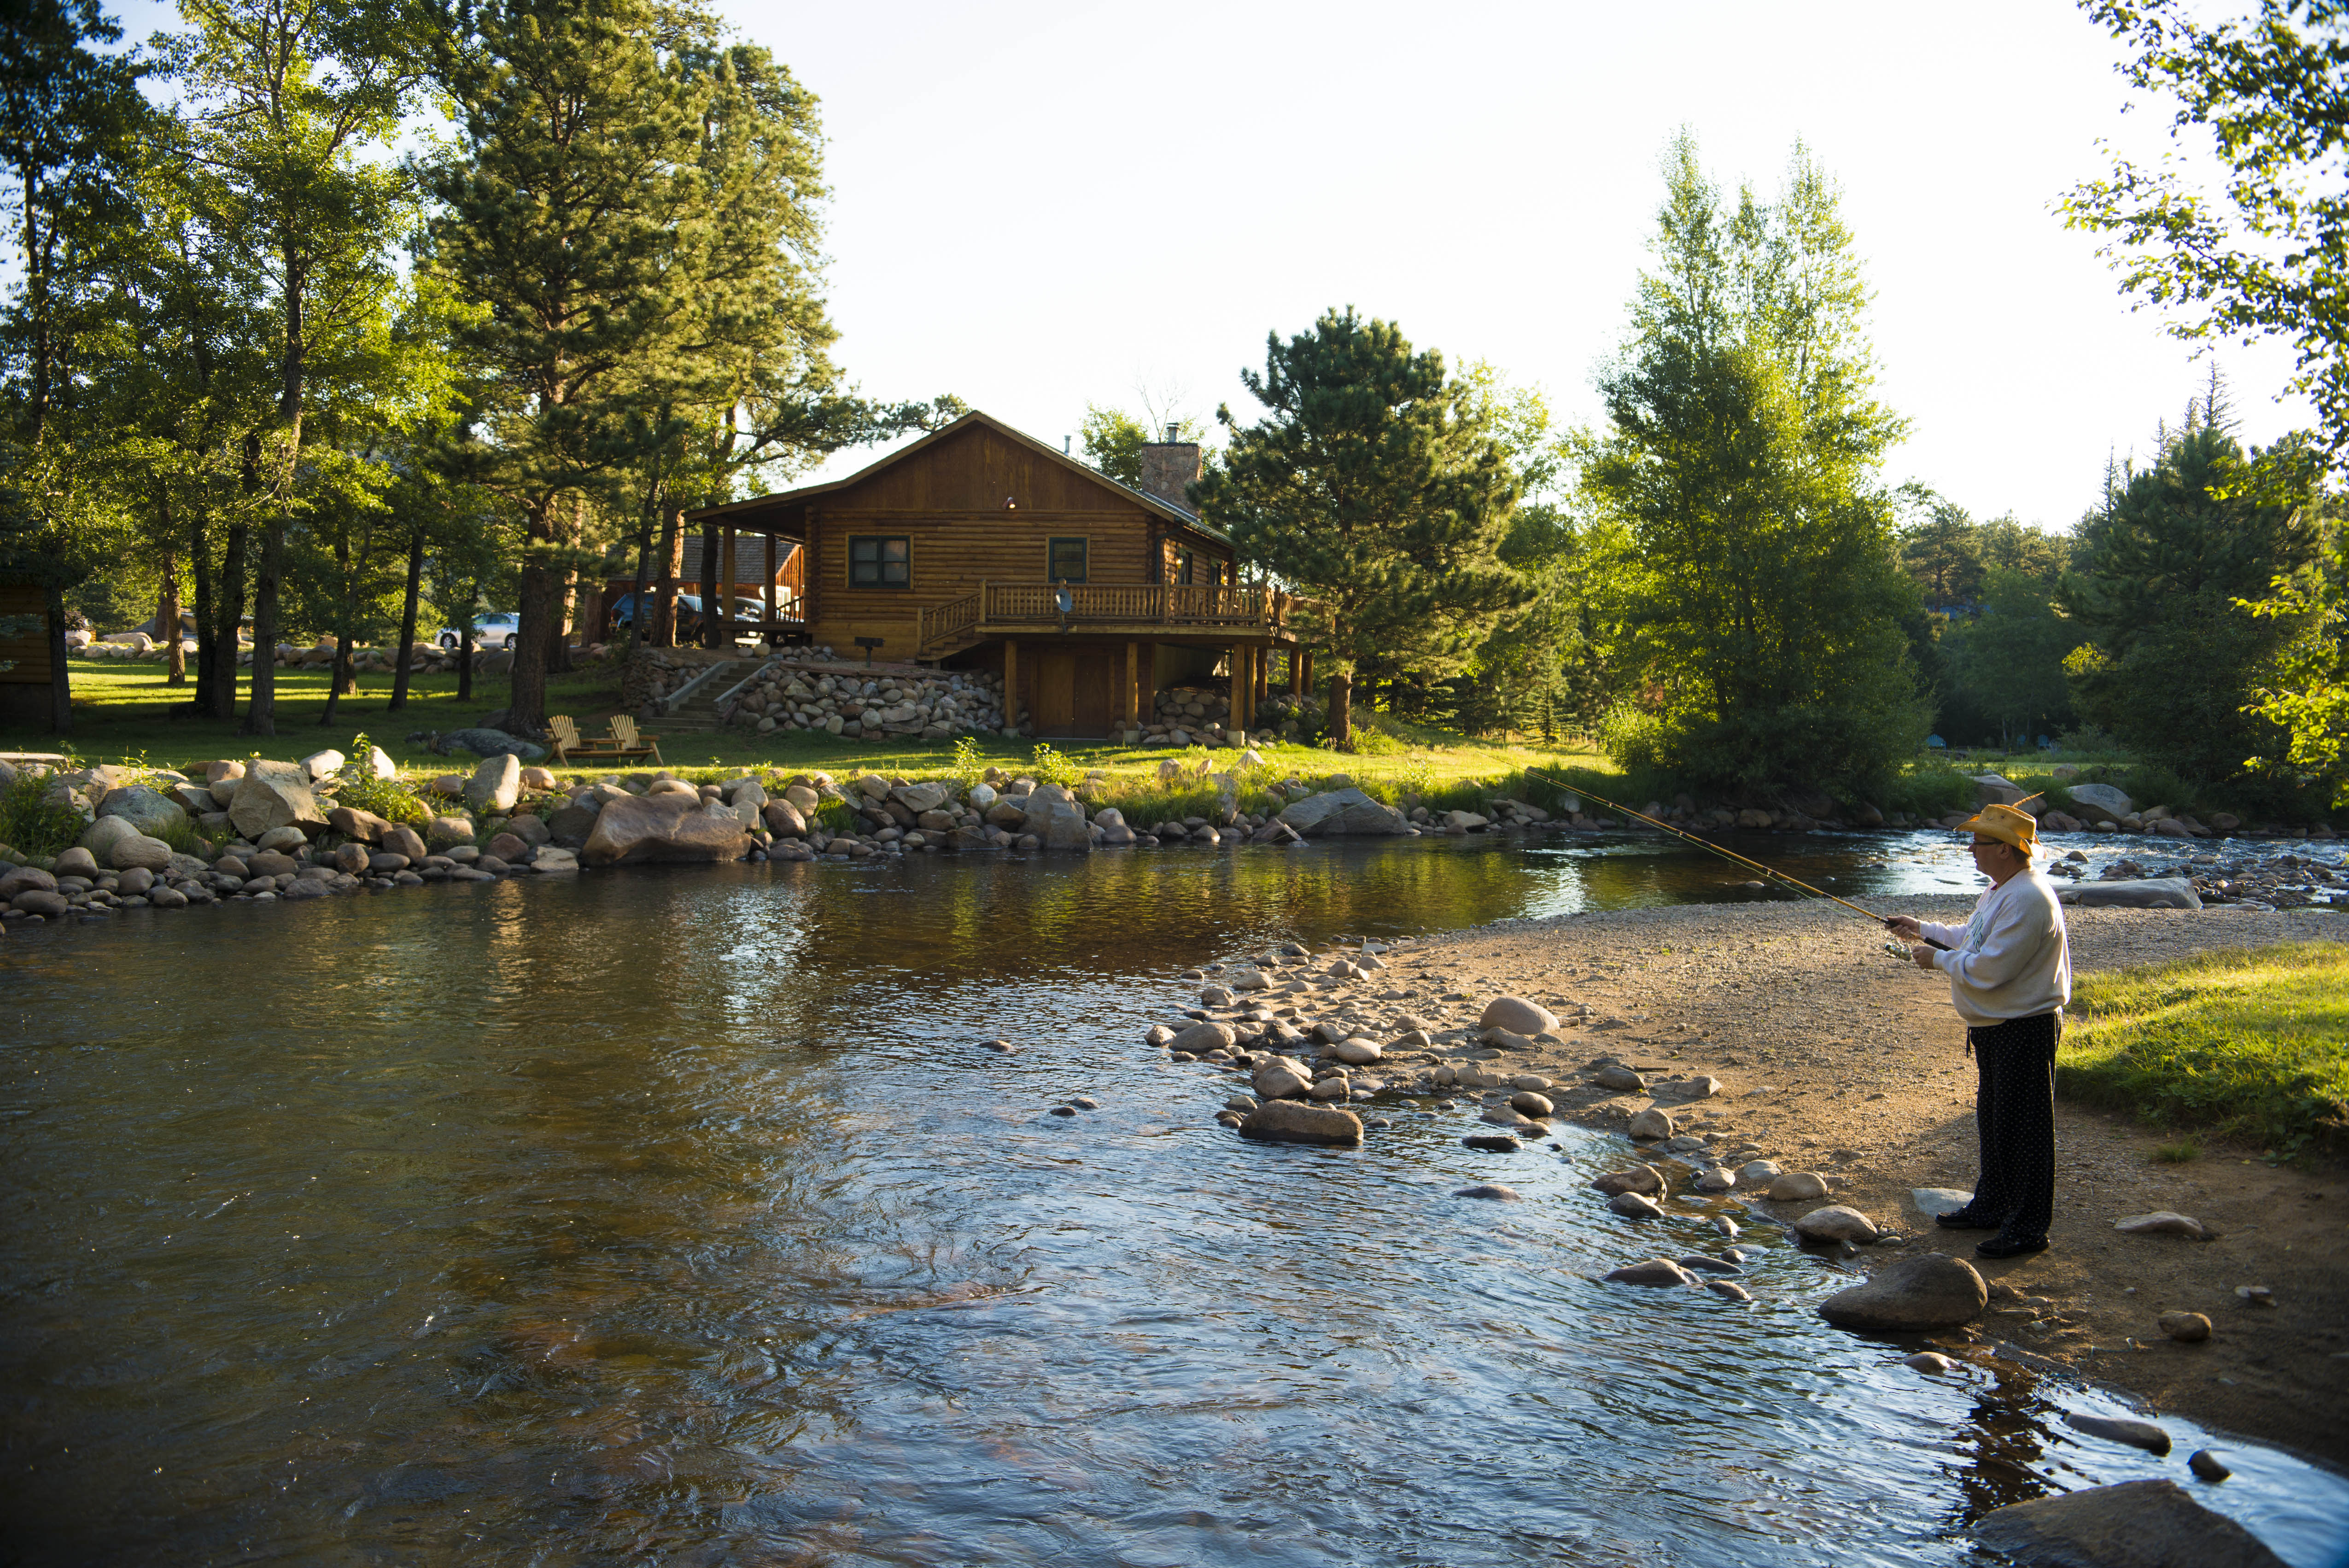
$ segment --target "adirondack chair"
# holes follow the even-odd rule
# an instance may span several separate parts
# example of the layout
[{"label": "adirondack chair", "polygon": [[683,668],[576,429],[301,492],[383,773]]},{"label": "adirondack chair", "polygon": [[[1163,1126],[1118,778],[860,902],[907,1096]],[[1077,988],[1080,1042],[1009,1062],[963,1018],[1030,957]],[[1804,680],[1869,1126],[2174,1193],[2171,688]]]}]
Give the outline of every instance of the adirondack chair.
[{"label": "adirondack chair", "polygon": [[549,715],[548,721],[554,757],[559,765],[567,765],[574,755],[591,757],[617,754],[618,742],[612,737],[582,738],[571,715]]},{"label": "adirondack chair", "polygon": [[622,758],[648,757],[657,763],[664,764],[657,749],[657,736],[639,734],[634,718],[626,714],[615,714],[609,722],[609,735],[615,748],[610,754]]}]

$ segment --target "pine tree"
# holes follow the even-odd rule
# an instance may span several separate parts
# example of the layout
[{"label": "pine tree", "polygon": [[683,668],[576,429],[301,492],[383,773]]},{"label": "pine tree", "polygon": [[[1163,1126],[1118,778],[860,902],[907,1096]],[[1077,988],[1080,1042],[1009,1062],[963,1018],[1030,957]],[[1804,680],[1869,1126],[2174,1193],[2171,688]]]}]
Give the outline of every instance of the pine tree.
[{"label": "pine tree", "polygon": [[1780,200],[1766,205],[1748,189],[1728,202],[1701,170],[1693,140],[1684,132],[1670,148],[1652,270],[1642,275],[1625,346],[1599,380],[1611,427],[1583,452],[1583,493],[1610,548],[1599,572],[1610,654],[1645,694],[1614,731],[1619,757],[1661,767],[1703,787],[1763,794],[1797,784],[1860,787],[1883,777],[1922,740],[1927,717],[1907,657],[1902,618],[1917,601],[1895,558],[1894,497],[1880,483],[1877,464],[1904,426],[1872,396],[1873,359],[1862,327],[1867,296],[1833,184],[1798,146]]},{"label": "pine tree", "polygon": [[1331,680],[1330,731],[1340,745],[1350,744],[1350,704],[1356,670],[1379,661],[1402,661],[1433,677],[1457,672],[1500,617],[1526,601],[1528,589],[1498,556],[1516,496],[1506,462],[1486,422],[1464,406],[1463,388],[1447,379],[1440,354],[1415,351],[1392,323],[1360,318],[1351,308],[1324,313],[1310,331],[1285,341],[1270,334],[1264,374],[1242,370],[1242,382],[1268,413],[1244,428],[1224,406],[1216,418],[1231,434],[1224,463],[1192,488],[1202,519],[1231,534],[1240,561],[1299,596],[1289,615],[1303,642],[1324,651]]}]

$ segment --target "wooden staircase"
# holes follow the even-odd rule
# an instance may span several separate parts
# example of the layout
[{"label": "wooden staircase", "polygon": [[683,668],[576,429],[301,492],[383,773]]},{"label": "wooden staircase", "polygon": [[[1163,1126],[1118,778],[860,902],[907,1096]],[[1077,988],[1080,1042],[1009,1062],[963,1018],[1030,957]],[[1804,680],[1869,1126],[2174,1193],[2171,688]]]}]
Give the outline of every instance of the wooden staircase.
[{"label": "wooden staircase", "polygon": [[709,667],[707,675],[677,706],[666,710],[656,726],[647,726],[659,735],[707,732],[719,728],[716,701],[746,675],[750,660],[727,660]]}]

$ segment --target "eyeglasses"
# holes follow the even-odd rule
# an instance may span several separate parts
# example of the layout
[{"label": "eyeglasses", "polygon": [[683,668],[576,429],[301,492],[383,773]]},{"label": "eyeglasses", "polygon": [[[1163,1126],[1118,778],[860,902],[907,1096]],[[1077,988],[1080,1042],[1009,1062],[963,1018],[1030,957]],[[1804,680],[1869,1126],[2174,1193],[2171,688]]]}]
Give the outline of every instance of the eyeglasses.
[{"label": "eyeglasses", "polygon": [[1971,841],[1971,846],[1977,849],[1988,847],[2004,846],[2004,841],[1996,839],[1985,839],[1976,838]]}]

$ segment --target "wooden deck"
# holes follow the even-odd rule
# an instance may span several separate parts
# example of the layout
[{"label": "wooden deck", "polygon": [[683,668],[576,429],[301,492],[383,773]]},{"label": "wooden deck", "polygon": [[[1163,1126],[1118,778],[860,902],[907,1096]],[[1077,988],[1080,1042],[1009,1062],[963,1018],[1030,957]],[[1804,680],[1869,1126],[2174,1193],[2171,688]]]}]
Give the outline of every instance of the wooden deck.
[{"label": "wooden deck", "polygon": [[[1284,623],[1288,597],[1273,589],[1257,586],[1133,585],[1063,585],[1048,582],[991,583],[920,613],[917,657],[936,657],[991,638],[1031,636],[1081,630],[1092,636],[1163,640],[1170,639],[1288,639]],[[1059,606],[1064,591],[1070,605],[1064,613]]]}]

